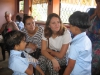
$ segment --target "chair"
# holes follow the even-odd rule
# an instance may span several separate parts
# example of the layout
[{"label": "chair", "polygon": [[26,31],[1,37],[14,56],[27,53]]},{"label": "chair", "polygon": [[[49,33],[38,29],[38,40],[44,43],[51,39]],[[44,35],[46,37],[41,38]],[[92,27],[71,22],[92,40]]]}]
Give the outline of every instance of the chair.
[{"label": "chair", "polygon": [[3,60],[5,60],[5,50],[6,52],[7,50],[10,55],[10,50],[9,52],[5,47],[5,45],[3,40],[3,36],[1,34],[0,36],[0,45],[2,52]]},{"label": "chair", "polygon": [[5,60],[5,52],[6,50],[9,54],[10,56],[10,51],[5,48],[5,44],[4,43],[0,43],[1,48],[2,52],[3,60]]}]

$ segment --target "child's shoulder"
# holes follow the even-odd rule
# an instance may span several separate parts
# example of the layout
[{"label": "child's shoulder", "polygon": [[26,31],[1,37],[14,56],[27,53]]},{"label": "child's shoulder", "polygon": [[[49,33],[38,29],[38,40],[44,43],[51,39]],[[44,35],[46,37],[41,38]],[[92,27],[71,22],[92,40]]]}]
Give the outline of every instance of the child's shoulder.
[{"label": "child's shoulder", "polygon": [[16,55],[11,55],[9,59],[9,62],[15,63],[21,60],[18,58],[22,58],[21,57]]},{"label": "child's shoulder", "polygon": [[22,56],[12,55],[14,56],[10,56],[9,61],[9,66],[21,66],[28,65],[29,64],[26,58],[20,57]]}]

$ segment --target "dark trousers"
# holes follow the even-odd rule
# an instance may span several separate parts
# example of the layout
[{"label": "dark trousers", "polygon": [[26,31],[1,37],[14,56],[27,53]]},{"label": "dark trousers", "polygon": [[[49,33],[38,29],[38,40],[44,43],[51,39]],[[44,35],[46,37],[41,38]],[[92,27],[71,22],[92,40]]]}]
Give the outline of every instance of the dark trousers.
[{"label": "dark trousers", "polygon": [[2,52],[3,60],[5,60],[5,52],[6,50],[9,54],[10,56],[10,51],[5,48],[5,44],[4,43],[0,43],[1,48]]}]

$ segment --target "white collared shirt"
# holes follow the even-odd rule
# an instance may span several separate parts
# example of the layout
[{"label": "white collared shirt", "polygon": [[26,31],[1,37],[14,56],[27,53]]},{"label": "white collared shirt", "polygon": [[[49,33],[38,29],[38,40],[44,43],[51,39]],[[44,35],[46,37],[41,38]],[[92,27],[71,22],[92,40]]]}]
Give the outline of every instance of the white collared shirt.
[{"label": "white collared shirt", "polygon": [[91,75],[91,68],[92,54],[92,45],[90,40],[86,34],[86,32],[83,32],[83,33],[76,35],[73,39],[71,43],[71,45],[69,49],[69,53],[68,57],[73,60],[77,60],[76,61],[75,65],[70,75]]},{"label": "white collared shirt", "polygon": [[21,53],[23,53],[21,51],[11,50],[10,53],[9,63],[9,67],[12,71],[13,69],[13,75],[27,75],[25,72],[29,65],[29,63],[26,58],[21,57]]}]

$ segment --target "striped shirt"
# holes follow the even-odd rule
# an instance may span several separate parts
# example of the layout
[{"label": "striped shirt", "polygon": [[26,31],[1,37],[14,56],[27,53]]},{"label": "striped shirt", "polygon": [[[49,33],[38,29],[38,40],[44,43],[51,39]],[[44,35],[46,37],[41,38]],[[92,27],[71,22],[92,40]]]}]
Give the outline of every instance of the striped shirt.
[{"label": "striped shirt", "polygon": [[43,27],[39,26],[38,25],[38,30],[33,36],[29,36],[26,29],[25,28],[21,31],[24,32],[26,35],[26,42],[30,42],[37,45],[38,46],[36,47],[41,49],[41,42],[43,31]]}]

